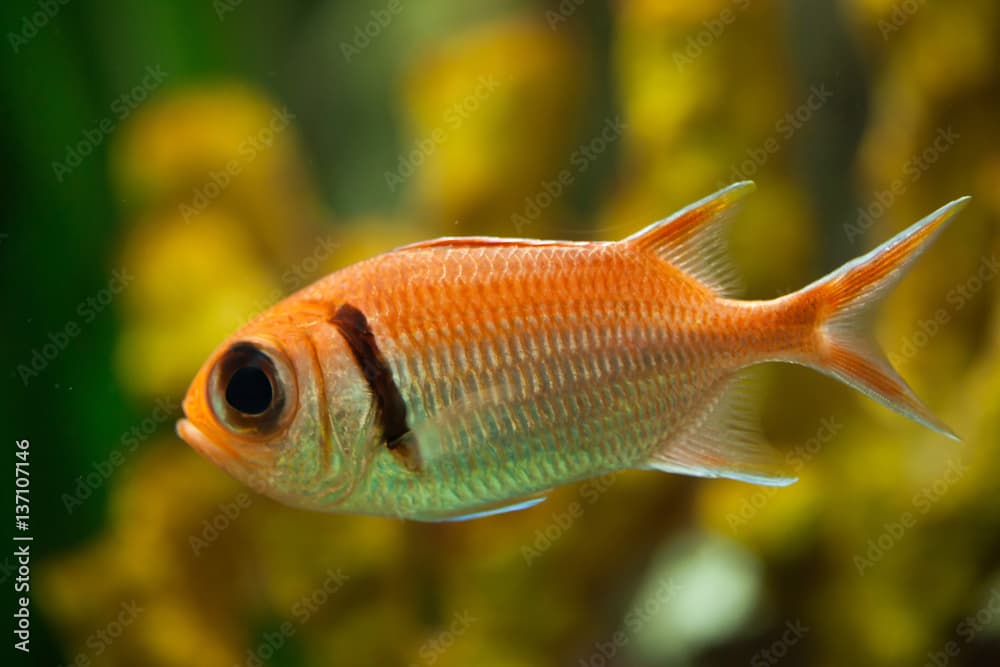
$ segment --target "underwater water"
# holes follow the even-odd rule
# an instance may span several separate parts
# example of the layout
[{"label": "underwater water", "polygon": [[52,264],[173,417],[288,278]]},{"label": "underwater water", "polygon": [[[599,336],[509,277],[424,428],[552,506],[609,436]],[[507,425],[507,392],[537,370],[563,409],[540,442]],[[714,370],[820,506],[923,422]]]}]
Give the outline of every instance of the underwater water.
[{"label": "underwater water", "polygon": [[[996,2],[668,0],[245,2],[241,0],[77,3],[47,0],[4,4],[1,64],[8,211],[0,236],[6,377],[0,415],[11,446],[13,538],[0,565],[10,604],[12,665],[428,665],[639,667],[667,665],[993,665],[1000,659],[1000,199],[1000,10]],[[780,488],[643,471],[620,471],[555,489],[534,508],[466,522],[428,523],[297,510],[255,493],[195,452],[174,433],[187,386],[216,345],[251,317],[334,270],[402,245],[439,236],[484,235],[615,241],[734,181],[757,183],[727,235],[744,298],[767,299],[799,289],[964,194],[973,199],[876,312],[875,331],[893,366],[962,441],[953,443],[808,368],[770,364],[755,372],[761,427],[798,483]]]}]

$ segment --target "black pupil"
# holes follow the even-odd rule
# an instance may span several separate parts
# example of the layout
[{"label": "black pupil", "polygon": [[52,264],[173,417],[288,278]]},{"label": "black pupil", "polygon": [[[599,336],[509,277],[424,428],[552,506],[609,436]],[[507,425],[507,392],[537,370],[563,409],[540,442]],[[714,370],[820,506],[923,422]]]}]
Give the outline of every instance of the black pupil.
[{"label": "black pupil", "polygon": [[237,369],[230,379],[226,391],[226,400],[228,404],[240,412],[250,415],[258,415],[264,413],[271,405],[273,398],[273,391],[271,383],[266,373],[261,369],[255,366],[247,366]]}]

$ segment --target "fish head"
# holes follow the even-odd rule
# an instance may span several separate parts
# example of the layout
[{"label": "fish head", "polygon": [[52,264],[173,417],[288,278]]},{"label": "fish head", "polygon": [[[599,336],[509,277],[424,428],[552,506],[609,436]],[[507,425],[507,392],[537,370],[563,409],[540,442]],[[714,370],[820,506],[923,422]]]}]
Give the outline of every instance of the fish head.
[{"label": "fish head", "polygon": [[177,434],[194,449],[255,491],[296,507],[324,511],[333,511],[352,489],[369,461],[367,441],[376,436],[371,422],[374,409],[363,378],[344,340],[314,308],[281,303],[235,333],[214,351],[196,375],[182,403],[184,415],[177,423]]}]

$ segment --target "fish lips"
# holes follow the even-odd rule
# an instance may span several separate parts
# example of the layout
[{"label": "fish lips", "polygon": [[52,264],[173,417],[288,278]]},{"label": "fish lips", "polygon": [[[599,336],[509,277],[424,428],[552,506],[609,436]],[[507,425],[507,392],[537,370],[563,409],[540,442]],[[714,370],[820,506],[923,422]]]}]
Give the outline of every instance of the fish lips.
[{"label": "fish lips", "polygon": [[213,441],[190,420],[186,418],[182,418],[176,422],[176,431],[179,437],[194,449],[214,463],[224,468],[229,468],[237,457],[234,451],[222,444]]}]

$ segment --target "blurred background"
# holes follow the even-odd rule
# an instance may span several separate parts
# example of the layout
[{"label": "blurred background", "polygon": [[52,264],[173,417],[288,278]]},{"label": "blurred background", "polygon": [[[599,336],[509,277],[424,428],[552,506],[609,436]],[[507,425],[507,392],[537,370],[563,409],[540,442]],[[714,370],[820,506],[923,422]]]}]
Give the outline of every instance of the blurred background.
[{"label": "blurred background", "polygon": [[[10,440],[31,440],[32,652],[16,658],[43,665],[427,665],[635,667],[658,665],[988,665],[1000,660],[1000,232],[1000,5],[990,0],[714,0],[696,3],[662,0],[280,2],[39,0],[3,3],[2,91],[5,212],[0,244],[4,320],[2,421]],[[536,509],[467,523],[434,525],[296,511],[251,493],[188,448],[172,431],[186,385],[214,345],[253,314],[330,271],[404,243],[440,235],[495,235],[616,240],[729,182],[747,178],[759,185],[731,231],[731,247],[749,298],[769,298],[800,287],[962,194],[974,200],[881,309],[878,337],[918,394],[965,439],[960,445],[936,436],[817,373],[791,367],[761,368],[762,426],[801,480],[787,490],[634,471],[561,489]],[[13,588],[16,571],[10,554],[0,565],[0,580]]]}]

